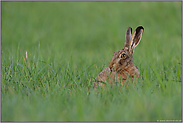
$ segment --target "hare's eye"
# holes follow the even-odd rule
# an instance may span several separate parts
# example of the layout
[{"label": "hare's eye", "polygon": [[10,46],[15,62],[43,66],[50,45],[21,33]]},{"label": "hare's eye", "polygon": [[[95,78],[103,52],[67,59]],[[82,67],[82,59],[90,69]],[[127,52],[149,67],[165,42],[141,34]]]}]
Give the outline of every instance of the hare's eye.
[{"label": "hare's eye", "polygon": [[125,58],[127,56],[125,54],[121,54],[120,56],[121,58]]}]

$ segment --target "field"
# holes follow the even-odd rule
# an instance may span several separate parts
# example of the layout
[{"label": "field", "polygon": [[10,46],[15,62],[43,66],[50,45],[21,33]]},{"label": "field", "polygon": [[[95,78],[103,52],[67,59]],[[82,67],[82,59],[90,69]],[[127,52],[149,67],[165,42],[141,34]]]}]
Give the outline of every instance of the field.
[{"label": "field", "polygon": [[[143,121],[182,121],[182,1],[172,2],[90,2],[19,2],[10,2],[2,1],[1,4],[1,122],[10,121],[31,121],[29,122],[40,121],[50,122],[59,121],[127,121]],[[145,28],[141,41],[135,50],[133,57],[134,63],[139,69],[141,83],[134,84],[132,83],[126,87],[114,86],[107,85],[106,89],[100,87],[97,91],[93,89],[93,85],[95,78],[109,63],[112,57],[114,51],[120,50],[124,47],[125,35],[127,27],[131,26],[134,32],[136,27],[141,25]]]}]

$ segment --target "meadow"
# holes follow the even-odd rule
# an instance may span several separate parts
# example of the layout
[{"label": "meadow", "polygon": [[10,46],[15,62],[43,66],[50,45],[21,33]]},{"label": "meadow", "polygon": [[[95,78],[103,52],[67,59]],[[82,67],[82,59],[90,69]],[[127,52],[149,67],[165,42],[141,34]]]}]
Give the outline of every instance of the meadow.
[{"label": "meadow", "polygon": [[[118,2],[38,2],[23,2],[1,1],[1,122],[10,121],[27,121],[31,122],[38,121],[50,122],[63,121],[91,121],[95,122],[104,121],[129,122],[142,121],[175,121],[182,122],[182,1],[170,2],[126,2],[122,1]],[[127,87],[113,86],[107,85],[106,89],[100,88],[97,91],[93,89],[93,85],[95,78],[109,63],[112,57],[114,51],[120,50],[124,47],[125,35],[127,27],[130,26],[134,29],[140,25],[144,27],[144,31],[141,41],[135,50],[133,57],[134,63],[139,69],[141,83],[134,84],[132,81]]]}]

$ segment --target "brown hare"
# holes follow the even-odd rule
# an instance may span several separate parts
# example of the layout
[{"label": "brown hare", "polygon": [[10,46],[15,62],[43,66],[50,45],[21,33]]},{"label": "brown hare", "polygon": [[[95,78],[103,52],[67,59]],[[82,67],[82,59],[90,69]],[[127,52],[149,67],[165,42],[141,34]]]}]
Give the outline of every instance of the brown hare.
[{"label": "brown hare", "polygon": [[98,83],[99,86],[104,86],[106,82],[111,83],[116,82],[120,82],[124,87],[124,82],[125,84],[127,78],[130,77],[133,81],[135,76],[138,77],[139,77],[140,73],[138,70],[137,65],[136,67],[133,63],[133,59],[132,54],[133,56],[134,49],[139,43],[141,39],[144,28],[141,26],[138,26],[132,35],[132,28],[130,27],[128,27],[126,33],[126,37],[125,41],[124,48],[118,51],[114,52],[113,56],[107,68],[106,68],[98,74],[98,75],[95,79],[99,82],[95,82],[94,83],[94,87],[96,87]]}]

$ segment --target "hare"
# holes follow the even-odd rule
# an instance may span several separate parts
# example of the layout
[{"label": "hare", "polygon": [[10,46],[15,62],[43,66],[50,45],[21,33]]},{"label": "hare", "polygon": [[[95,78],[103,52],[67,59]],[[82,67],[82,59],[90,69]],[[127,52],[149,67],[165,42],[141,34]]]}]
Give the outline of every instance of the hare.
[{"label": "hare", "polygon": [[96,87],[98,83],[99,86],[104,86],[106,82],[112,83],[117,81],[121,83],[124,86],[125,81],[127,83],[126,81],[129,76],[133,81],[135,76],[139,77],[140,73],[137,67],[133,63],[133,59],[132,54],[133,56],[134,49],[139,43],[141,39],[144,29],[142,26],[138,26],[140,27],[137,27],[132,36],[132,28],[130,27],[128,27],[126,33],[126,37],[125,41],[124,48],[118,51],[114,52],[113,56],[107,68],[106,68],[98,74],[98,75],[95,79],[99,82],[95,82],[94,83],[94,87]]}]

